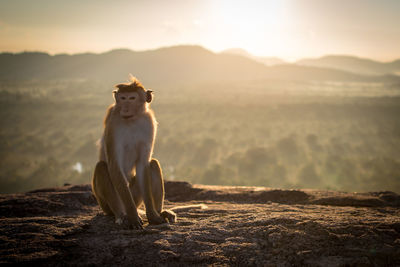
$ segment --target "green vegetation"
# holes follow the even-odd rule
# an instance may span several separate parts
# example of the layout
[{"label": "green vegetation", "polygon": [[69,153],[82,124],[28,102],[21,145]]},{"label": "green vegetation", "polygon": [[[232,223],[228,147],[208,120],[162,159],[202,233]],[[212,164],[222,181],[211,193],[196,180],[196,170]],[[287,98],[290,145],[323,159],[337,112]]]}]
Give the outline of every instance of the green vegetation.
[{"label": "green vegetation", "polygon": [[[400,106],[399,85],[365,84],[341,84],[294,82],[261,81],[249,83],[216,83],[175,86],[158,84],[144,84],[155,90],[155,99],[153,105],[159,124],[154,156],[160,160],[167,178],[207,184],[264,186],[286,188],[315,188],[354,191],[367,191],[388,190],[400,192]],[[96,140],[101,136],[103,115],[107,106],[112,102],[110,86],[96,81],[70,80],[66,81],[4,81],[0,82],[1,125],[0,134],[0,189],[1,193],[27,191],[36,188],[90,182],[93,168],[97,159]],[[72,168],[78,161],[83,165],[82,173]]]}]

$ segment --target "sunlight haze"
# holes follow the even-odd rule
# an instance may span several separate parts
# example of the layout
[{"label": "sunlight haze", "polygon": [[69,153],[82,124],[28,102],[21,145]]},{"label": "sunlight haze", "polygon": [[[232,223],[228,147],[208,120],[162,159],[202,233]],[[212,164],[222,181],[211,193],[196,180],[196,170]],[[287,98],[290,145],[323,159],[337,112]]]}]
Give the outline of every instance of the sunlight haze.
[{"label": "sunlight haze", "polygon": [[103,52],[117,48],[128,48],[134,50],[144,50],[183,44],[197,44],[216,52],[231,48],[242,48],[252,54],[259,56],[272,56],[290,60],[308,57],[316,57],[328,54],[346,54],[386,61],[400,57],[400,22],[398,15],[400,8],[400,1],[392,0],[377,1],[367,0],[342,1],[294,0],[268,1],[233,1],[221,0],[185,1],[181,0],[163,1],[128,1],[124,0],[110,1],[52,1],[48,0],[28,1],[0,1],[0,52],[42,51],[54,54],[59,53]]}]

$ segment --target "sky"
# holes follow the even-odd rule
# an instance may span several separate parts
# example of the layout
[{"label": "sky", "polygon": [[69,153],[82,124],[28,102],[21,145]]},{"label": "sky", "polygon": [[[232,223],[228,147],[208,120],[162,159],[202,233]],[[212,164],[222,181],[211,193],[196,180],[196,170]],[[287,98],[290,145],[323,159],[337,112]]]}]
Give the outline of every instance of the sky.
[{"label": "sky", "polygon": [[119,48],[126,48],[139,51],[177,45],[200,45],[216,53],[231,48],[241,48],[256,56],[271,56],[291,60],[309,57],[318,57],[329,54],[352,55],[383,61],[389,61],[400,58],[400,0],[248,0],[244,1],[228,0],[118,0],[111,1],[96,0],[0,0],[0,52],[42,51],[53,54],[64,53],[103,52]]}]

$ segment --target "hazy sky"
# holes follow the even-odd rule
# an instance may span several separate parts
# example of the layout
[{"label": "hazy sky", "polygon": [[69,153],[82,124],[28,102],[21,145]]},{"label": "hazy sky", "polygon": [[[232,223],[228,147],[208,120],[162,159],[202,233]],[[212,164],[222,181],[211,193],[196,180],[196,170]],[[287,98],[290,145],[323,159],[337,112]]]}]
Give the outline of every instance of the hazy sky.
[{"label": "hazy sky", "polygon": [[400,0],[249,0],[245,1],[225,0],[147,0],[139,1],[117,0],[111,1],[95,0],[0,0],[0,51],[16,52],[21,51],[44,51],[52,53],[102,52],[116,48],[129,48],[135,50],[143,50],[182,44],[198,44],[216,52],[230,48],[242,48],[257,56],[276,56],[288,59],[295,59],[303,57],[315,57],[327,54],[349,54],[387,61],[400,57]]}]

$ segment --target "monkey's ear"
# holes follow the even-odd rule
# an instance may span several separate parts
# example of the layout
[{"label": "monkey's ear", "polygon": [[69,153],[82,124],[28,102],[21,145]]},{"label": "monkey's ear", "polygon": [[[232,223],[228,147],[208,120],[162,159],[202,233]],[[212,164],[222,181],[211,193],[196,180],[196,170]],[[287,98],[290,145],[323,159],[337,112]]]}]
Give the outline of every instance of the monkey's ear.
[{"label": "monkey's ear", "polygon": [[119,101],[117,99],[118,90],[114,90],[113,89],[112,94],[115,102]]},{"label": "monkey's ear", "polygon": [[151,90],[147,90],[146,93],[146,102],[150,103],[152,101],[153,97],[153,91]]}]

